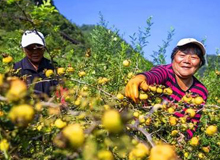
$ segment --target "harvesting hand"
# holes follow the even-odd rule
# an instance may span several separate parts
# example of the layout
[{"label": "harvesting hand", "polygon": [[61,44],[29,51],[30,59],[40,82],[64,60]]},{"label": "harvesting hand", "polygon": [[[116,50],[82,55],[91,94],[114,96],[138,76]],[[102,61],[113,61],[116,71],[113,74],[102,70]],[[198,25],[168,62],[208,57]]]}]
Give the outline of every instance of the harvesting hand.
[{"label": "harvesting hand", "polygon": [[143,75],[137,75],[128,82],[125,89],[125,95],[133,100],[135,103],[138,102],[139,92],[139,88],[144,90],[145,92],[148,88],[148,85],[146,81],[146,77]]}]

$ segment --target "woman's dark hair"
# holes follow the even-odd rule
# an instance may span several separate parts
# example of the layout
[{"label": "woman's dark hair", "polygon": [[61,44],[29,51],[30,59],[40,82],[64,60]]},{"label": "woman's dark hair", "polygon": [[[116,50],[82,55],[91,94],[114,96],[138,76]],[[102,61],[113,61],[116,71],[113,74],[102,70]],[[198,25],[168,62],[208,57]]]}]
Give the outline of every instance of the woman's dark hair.
[{"label": "woman's dark hair", "polygon": [[173,49],[171,56],[171,60],[173,61],[174,57],[178,51],[179,51],[183,52],[187,54],[189,49],[190,48],[192,48],[193,49],[195,54],[200,58],[201,62],[201,63],[200,67],[204,65],[205,63],[205,59],[203,54],[199,46],[195,44],[191,43],[181,46],[178,46]]}]

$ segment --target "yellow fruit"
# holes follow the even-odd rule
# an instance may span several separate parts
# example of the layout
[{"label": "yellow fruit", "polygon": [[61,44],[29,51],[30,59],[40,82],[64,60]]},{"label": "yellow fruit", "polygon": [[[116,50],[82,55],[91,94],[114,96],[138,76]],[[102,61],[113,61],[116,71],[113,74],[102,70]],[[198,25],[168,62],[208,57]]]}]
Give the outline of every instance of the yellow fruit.
[{"label": "yellow fruit", "polygon": [[3,152],[8,150],[9,148],[9,144],[7,140],[8,139],[2,139],[0,142],[0,150],[3,151]]},{"label": "yellow fruit", "polygon": [[142,143],[138,143],[132,151],[133,155],[136,159],[141,159],[147,156],[148,154],[149,156],[149,152],[150,152],[148,147],[144,144]]},{"label": "yellow fruit", "polygon": [[202,97],[198,96],[196,97],[195,97],[193,102],[195,103],[193,104],[199,105],[203,103],[204,101]]},{"label": "yellow fruit", "polygon": [[118,93],[117,96],[118,99],[121,100],[124,98],[124,95],[120,93]]},{"label": "yellow fruit", "polygon": [[53,74],[53,70],[52,69],[48,69],[48,71],[47,69],[45,73],[46,77],[50,78],[48,77],[51,77]]},{"label": "yellow fruit", "polygon": [[8,56],[2,59],[3,64],[4,63],[8,63],[12,62],[13,58],[10,56]]},{"label": "yellow fruit", "polygon": [[169,118],[169,121],[171,126],[175,126],[177,123],[177,118],[172,116],[172,117]]},{"label": "yellow fruit", "polygon": [[146,94],[141,93],[139,96],[140,101],[141,100],[145,100],[148,99],[148,95]]},{"label": "yellow fruit", "polygon": [[205,157],[203,153],[199,153],[198,156],[198,158],[203,159]]},{"label": "yellow fruit", "polygon": [[163,89],[159,87],[156,89],[156,92],[160,94],[163,93]]},{"label": "yellow fruit", "polygon": [[171,132],[171,136],[175,136],[180,132],[178,130],[174,130]]},{"label": "yellow fruit", "polygon": [[41,111],[42,109],[42,104],[40,102],[35,105],[35,109],[38,111]]},{"label": "yellow fruit", "polygon": [[73,148],[77,148],[81,146],[82,146],[83,143],[85,138],[83,129],[82,128],[80,125],[81,124],[71,124],[67,126],[62,130],[62,132],[64,136],[70,143],[70,144]]},{"label": "yellow fruit", "polygon": [[190,103],[192,100],[192,96],[189,94],[187,94],[183,96],[182,100],[186,103]]},{"label": "yellow fruit", "polygon": [[151,121],[151,119],[152,118],[148,117],[145,122],[146,125],[150,125]]},{"label": "yellow fruit", "polygon": [[71,73],[75,72],[74,71],[74,68],[72,67],[68,67],[66,71],[66,72]]},{"label": "yellow fruit", "polygon": [[175,110],[173,110],[175,109],[171,107],[170,108],[169,107],[167,111],[169,112],[167,113],[173,114]]},{"label": "yellow fruit", "polygon": [[65,74],[65,68],[61,68],[63,67],[57,69],[57,73],[58,75],[62,75]]},{"label": "yellow fruit", "polygon": [[113,154],[109,151],[107,150],[103,150],[98,152],[98,156],[99,160],[114,160]]},{"label": "yellow fruit", "polygon": [[190,141],[190,145],[193,146],[198,146],[199,144],[199,138],[197,137],[193,137]]},{"label": "yellow fruit", "polygon": [[139,117],[139,111],[138,113],[137,111],[133,113],[133,116],[137,118]]},{"label": "yellow fruit", "polygon": [[14,101],[20,100],[21,99],[25,96],[26,96],[27,91],[27,87],[25,83],[26,82],[24,82],[21,80],[17,78],[18,79],[12,80],[12,81],[10,85],[10,87],[9,91],[8,91],[6,96],[9,100]]},{"label": "yellow fruit", "polygon": [[189,153],[187,152],[186,153],[185,151],[184,156],[186,159],[189,155]]},{"label": "yellow fruit", "polygon": [[185,113],[188,114],[190,114],[188,115],[192,118],[196,115],[196,111],[193,109],[190,108],[186,110]]},{"label": "yellow fruit", "polygon": [[81,71],[78,73],[79,77],[82,77],[86,75],[86,72],[82,71]]},{"label": "yellow fruit", "polygon": [[105,110],[111,109],[110,108],[110,106],[109,105],[105,105],[103,106]]},{"label": "yellow fruit", "polygon": [[162,144],[160,145],[158,145],[152,148],[150,153],[150,157],[149,160],[176,160],[176,156],[174,148],[169,145],[164,144],[164,145]]},{"label": "yellow fruit", "polygon": [[4,76],[3,74],[0,74],[0,86],[3,84]]},{"label": "yellow fruit", "polygon": [[109,132],[116,133],[120,132],[122,129],[122,122],[121,117],[118,111],[116,110],[110,109],[112,110],[109,110],[105,111],[105,112],[102,118],[102,123],[103,125]]},{"label": "yellow fruit", "polygon": [[156,92],[157,88],[156,86],[151,86],[150,84],[149,88],[152,92]]},{"label": "yellow fruit", "polygon": [[210,147],[202,147],[202,150],[206,153],[208,153],[210,151]]},{"label": "yellow fruit", "polygon": [[61,120],[62,119],[58,119],[54,122],[56,123],[54,124],[57,128],[61,128],[65,127],[67,123]]},{"label": "yellow fruit", "polygon": [[18,126],[21,127],[26,126],[34,117],[34,110],[32,106],[26,104],[22,104],[22,105],[15,106],[10,110],[9,115],[8,114],[10,120]]},{"label": "yellow fruit", "polygon": [[130,80],[134,75],[134,73],[133,72],[129,72],[127,76]]},{"label": "yellow fruit", "polygon": [[123,62],[123,66],[128,67],[130,65],[130,61],[128,60],[124,60]]},{"label": "yellow fruit", "polygon": [[215,134],[216,132],[217,134],[217,126],[213,125],[212,125],[208,126],[208,127],[205,132],[207,135],[211,136]]},{"label": "yellow fruit", "polygon": [[172,95],[173,92],[171,88],[165,88],[163,91],[164,94],[168,95]]},{"label": "yellow fruit", "polygon": [[144,115],[140,115],[139,118],[138,118],[140,123],[144,123],[145,122],[145,118]]}]

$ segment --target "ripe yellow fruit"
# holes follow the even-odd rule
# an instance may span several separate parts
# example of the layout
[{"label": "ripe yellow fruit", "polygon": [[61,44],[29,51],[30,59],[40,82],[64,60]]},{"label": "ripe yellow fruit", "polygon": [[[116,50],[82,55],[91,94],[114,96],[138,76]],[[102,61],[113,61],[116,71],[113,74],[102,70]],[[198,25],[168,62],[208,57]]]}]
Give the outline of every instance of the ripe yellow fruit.
[{"label": "ripe yellow fruit", "polygon": [[192,96],[189,94],[187,94],[183,96],[182,99],[185,103],[190,103],[192,100]]},{"label": "ripe yellow fruit", "polygon": [[66,72],[71,73],[75,72],[74,71],[74,68],[72,67],[68,67],[66,70]]},{"label": "ripe yellow fruit", "polygon": [[134,75],[134,73],[133,72],[129,72],[127,76],[130,80]]},{"label": "ripe yellow fruit", "polygon": [[81,146],[82,146],[83,143],[85,138],[83,129],[82,128],[80,125],[81,124],[71,124],[67,126],[62,130],[62,132],[64,136],[70,143],[70,144],[73,148],[77,148]]},{"label": "ripe yellow fruit", "polygon": [[123,66],[127,67],[130,66],[130,60],[124,60],[123,62]]},{"label": "ripe yellow fruit", "polygon": [[193,104],[199,105],[203,103],[204,101],[202,97],[198,96],[196,97],[195,97],[193,102],[195,103]]},{"label": "ripe yellow fruit", "polygon": [[146,125],[150,125],[151,121],[151,119],[152,118],[148,117],[145,122]]},{"label": "ripe yellow fruit", "polygon": [[217,134],[217,126],[213,125],[212,125],[208,126],[208,127],[205,132],[207,135],[211,136],[215,134],[216,132]]},{"label": "ripe yellow fruit", "polygon": [[206,153],[208,153],[210,151],[210,147],[208,146],[206,147],[202,147],[202,150]]},{"label": "ripe yellow fruit", "polygon": [[187,152],[186,153],[185,151],[184,156],[186,159],[189,155],[189,153]]},{"label": "ripe yellow fruit", "polygon": [[4,75],[2,74],[0,74],[0,87],[3,83],[4,79]]},{"label": "ripe yellow fruit", "polygon": [[193,137],[190,141],[190,145],[193,146],[198,146],[199,144],[199,138],[197,137]]},{"label": "ripe yellow fruit", "polygon": [[144,123],[145,122],[145,118],[144,115],[140,115],[139,118],[138,118],[140,123]]},{"label": "ripe yellow fruit", "polygon": [[192,118],[196,115],[196,111],[193,109],[190,108],[186,110],[185,113],[188,114],[190,114],[188,115]]},{"label": "ripe yellow fruit", "polygon": [[149,160],[175,160],[176,158],[176,154],[174,148],[169,145],[164,144],[164,145],[162,144],[160,145],[158,145],[152,148],[150,153],[150,157]]},{"label": "ripe yellow fruit", "polygon": [[173,110],[175,109],[171,107],[170,108],[169,107],[167,111],[169,112],[167,113],[173,114],[175,110]]},{"label": "ripe yellow fruit", "polygon": [[173,116],[169,118],[169,121],[171,126],[175,126],[177,123],[177,118]]},{"label": "ripe yellow fruit", "polygon": [[148,99],[148,95],[144,93],[145,94],[141,93],[139,96],[140,101],[141,100],[145,100]]},{"label": "ripe yellow fruit", "polygon": [[137,111],[133,113],[133,116],[137,118],[139,117],[139,111],[138,113]]},{"label": "ripe yellow fruit", "polygon": [[13,58],[10,56],[8,56],[2,59],[3,64],[4,63],[8,63],[12,62]]},{"label": "ripe yellow fruit", "polygon": [[174,130],[171,132],[171,136],[175,136],[180,132],[178,130]]},{"label": "ripe yellow fruit", "polygon": [[150,150],[149,147],[146,146],[146,145],[142,143],[138,143],[135,147],[129,154],[129,160],[143,159],[144,158],[148,155],[149,155]]},{"label": "ripe yellow fruit", "polygon": [[57,119],[54,124],[56,127],[61,129],[62,128],[66,126],[68,124],[60,119]]},{"label": "ripe yellow fruit", "polygon": [[198,158],[203,159],[205,157],[204,154],[200,152],[198,155]]},{"label": "ripe yellow fruit", "polygon": [[172,95],[173,92],[171,88],[165,88],[163,91],[164,94],[168,95]]},{"label": "ripe yellow fruit", "polygon": [[124,98],[124,95],[120,93],[118,93],[117,96],[118,99],[121,100]]},{"label": "ripe yellow fruit", "polygon": [[10,120],[17,125],[17,126],[22,127],[26,126],[34,117],[34,110],[32,106],[26,104],[22,104],[17,106],[12,107],[12,108],[9,113],[9,115],[8,115]]},{"label": "ripe yellow fruit", "polygon": [[45,73],[46,77],[50,78],[48,77],[51,77],[53,74],[53,70],[52,69],[48,69],[48,71],[47,69]]},{"label": "ripe yellow fruit", "polygon": [[116,110],[110,109],[112,110],[109,110],[105,111],[105,112],[102,118],[102,123],[105,128],[106,129],[110,132],[115,133],[117,133],[121,131],[122,129],[122,122],[121,117],[118,111]]},{"label": "ripe yellow fruit", "polygon": [[60,67],[60,68],[57,69],[57,73],[58,75],[62,75],[65,74],[65,68]]},{"label": "ripe yellow fruit", "polygon": [[26,97],[27,91],[27,87],[24,81],[21,80],[17,78],[18,79],[12,80],[12,81],[10,85],[10,87],[9,91],[8,91],[6,96],[9,100],[14,101],[16,101],[22,99],[25,95]]},{"label": "ripe yellow fruit", "polygon": [[36,105],[35,103],[35,107],[36,111],[41,111],[43,106],[42,105],[39,101]]},{"label": "ripe yellow fruit", "polygon": [[159,87],[156,89],[156,92],[160,94],[163,93],[163,89]]},{"label": "ripe yellow fruit", "polygon": [[114,160],[113,154],[109,151],[107,150],[102,150],[98,152],[98,156],[99,160]]},{"label": "ripe yellow fruit", "polygon": [[81,71],[78,73],[79,77],[82,77],[86,75],[86,72],[82,71]]},{"label": "ripe yellow fruit", "polygon": [[157,87],[155,86],[150,85],[149,88],[152,92],[156,92],[157,91]]},{"label": "ripe yellow fruit", "polygon": [[3,152],[8,150],[9,148],[9,144],[7,140],[8,139],[2,139],[0,142],[0,150],[3,151]]}]

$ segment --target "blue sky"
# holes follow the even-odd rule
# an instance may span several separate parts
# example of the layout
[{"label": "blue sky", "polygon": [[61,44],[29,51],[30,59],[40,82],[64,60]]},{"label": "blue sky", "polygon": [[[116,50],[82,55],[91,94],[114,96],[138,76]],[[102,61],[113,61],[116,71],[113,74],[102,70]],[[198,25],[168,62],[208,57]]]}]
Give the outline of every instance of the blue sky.
[{"label": "blue sky", "polygon": [[146,27],[146,21],[150,16],[154,17],[152,19],[153,25],[151,29],[151,35],[148,39],[149,43],[144,50],[145,51],[144,55],[147,59],[152,60],[151,55],[153,52],[158,50],[158,46],[163,44],[162,40],[166,40],[167,34],[171,27],[175,28],[175,33],[169,47],[167,49],[167,56],[166,60],[169,64],[172,50],[181,38],[191,37],[200,40],[207,39],[205,44],[207,53],[210,54],[215,54],[217,48],[220,48],[220,15],[219,11],[220,1],[218,0],[147,0],[54,0],[55,5],[63,15],[77,25],[88,24],[97,24],[99,21],[99,12],[101,12],[105,20],[109,22],[109,27],[115,26],[116,28],[120,30],[120,33],[127,42],[131,42],[129,36],[138,31],[138,27],[142,28]]}]

